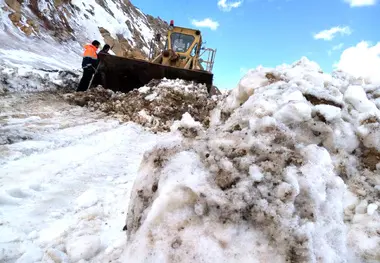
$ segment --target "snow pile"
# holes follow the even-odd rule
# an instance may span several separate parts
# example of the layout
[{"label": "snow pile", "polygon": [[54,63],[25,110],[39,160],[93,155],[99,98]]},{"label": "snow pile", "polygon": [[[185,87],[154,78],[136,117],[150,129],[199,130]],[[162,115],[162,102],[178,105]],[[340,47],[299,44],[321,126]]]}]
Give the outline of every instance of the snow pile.
[{"label": "snow pile", "polygon": [[378,212],[380,187],[380,124],[379,97],[380,87],[365,83],[337,71],[332,75],[323,74],[318,65],[304,58],[292,65],[284,65],[274,69],[260,68],[250,71],[240,82],[237,88],[213,110],[210,127],[206,130],[187,114],[172,126],[173,131],[184,132],[182,140],[163,141],[145,155],[132,191],[127,219],[128,245],[125,256],[131,262],[365,262],[377,262],[380,257],[380,217]]},{"label": "snow pile", "polygon": [[207,88],[203,85],[181,80],[170,80],[164,79],[160,81],[153,80],[145,86],[126,94],[103,89],[102,87],[95,88],[83,93],[67,94],[66,99],[75,104],[88,107],[92,110],[99,110],[118,117],[121,121],[132,121],[138,123],[155,131],[169,131],[173,121],[182,119],[182,114],[187,112],[192,115],[195,120],[200,122],[207,127],[209,123],[209,113],[217,105],[217,97],[208,98]]},{"label": "snow pile", "polygon": [[5,93],[5,91],[12,92],[27,92],[55,90],[59,89],[60,90],[64,89],[70,91],[75,90],[79,82],[81,76],[81,72],[77,71],[65,70],[57,70],[37,69],[33,69],[25,70],[21,68],[8,66],[6,67],[0,65],[0,85],[3,87],[0,87],[0,94]]}]

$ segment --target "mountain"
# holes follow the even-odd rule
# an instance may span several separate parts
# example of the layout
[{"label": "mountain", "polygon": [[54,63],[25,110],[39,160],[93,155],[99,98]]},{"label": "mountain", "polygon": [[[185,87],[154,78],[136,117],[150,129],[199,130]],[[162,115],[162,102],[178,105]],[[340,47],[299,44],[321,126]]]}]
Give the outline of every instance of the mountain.
[{"label": "mountain", "polygon": [[[108,43],[116,55],[123,56],[132,56],[145,59],[149,53],[150,42],[157,32],[163,34],[168,27],[167,23],[161,19],[146,15],[128,0],[0,0],[0,9],[1,13],[0,22],[0,38],[1,42],[0,49],[0,59],[9,64],[15,64],[24,66],[28,64],[33,67],[41,61],[43,67],[52,68],[59,66],[63,68],[80,68],[80,57],[83,45],[95,39],[99,40],[102,44]],[[26,57],[33,57],[27,60]]]}]

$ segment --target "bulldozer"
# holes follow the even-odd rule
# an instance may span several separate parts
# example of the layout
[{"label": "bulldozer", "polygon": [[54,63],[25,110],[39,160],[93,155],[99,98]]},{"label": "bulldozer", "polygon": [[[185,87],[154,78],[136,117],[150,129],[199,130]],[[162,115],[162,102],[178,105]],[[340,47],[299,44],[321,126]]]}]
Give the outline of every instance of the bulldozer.
[{"label": "bulldozer", "polygon": [[200,30],[175,26],[173,20],[171,20],[166,36],[164,50],[155,50],[155,43],[163,42],[160,34],[156,34],[150,45],[149,55],[147,60],[134,58],[129,58],[104,54],[99,54],[99,62],[98,72],[101,77],[101,84],[104,88],[125,93],[141,87],[147,84],[152,80],[169,79],[179,79],[207,85],[206,86],[209,93],[216,89],[213,85],[213,75],[212,71],[216,53],[216,49],[207,48],[203,47],[202,36]]}]

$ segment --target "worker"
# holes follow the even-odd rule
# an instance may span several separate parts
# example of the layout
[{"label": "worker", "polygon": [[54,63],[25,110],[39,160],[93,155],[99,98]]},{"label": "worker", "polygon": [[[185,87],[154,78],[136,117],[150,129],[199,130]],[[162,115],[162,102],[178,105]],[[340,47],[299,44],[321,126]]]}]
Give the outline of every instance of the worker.
[{"label": "worker", "polygon": [[82,67],[83,71],[83,75],[78,86],[77,91],[85,91],[88,89],[93,75],[96,71],[99,62],[98,61],[98,57],[96,52],[100,46],[100,42],[96,40],[95,40],[90,44],[85,45],[85,50],[83,54]]},{"label": "worker", "polygon": [[[101,72],[97,71],[94,76],[92,83],[92,86],[96,86],[104,84],[103,83],[103,79],[105,78],[104,73],[105,72]],[[98,55],[112,55],[108,53],[110,49],[110,45],[106,44],[105,44],[103,48],[99,51]],[[101,57],[98,58],[101,59]]]},{"label": "worker", "polygon": [[99,53],[100,54],[110,54],[108,53],[110,49],[110,45],[106,44],[105,44],[103,48]]}]

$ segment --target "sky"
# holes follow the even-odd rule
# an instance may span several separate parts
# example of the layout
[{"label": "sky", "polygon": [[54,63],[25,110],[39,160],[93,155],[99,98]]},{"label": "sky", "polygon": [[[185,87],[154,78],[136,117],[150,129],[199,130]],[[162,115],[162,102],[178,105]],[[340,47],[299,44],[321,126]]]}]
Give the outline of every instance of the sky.
[{"label": "sky", "polygon": [[335,69],[341,69],[356,76],[371,77],[378,76],[380,82],[380,0],[208,0],[135,0],[131,2],[145,13],[161,18],[166,21],[174,20],[176,25],[186,27],[197,28],[201,30],[206,46],[217,49],[214,70],[214,84],[220,89],[233,89],[248,69],[255,68],[259,66],[274,67],[285,63],[290,64],[304,56],[320,65],[324,72],[330,73]]}]

